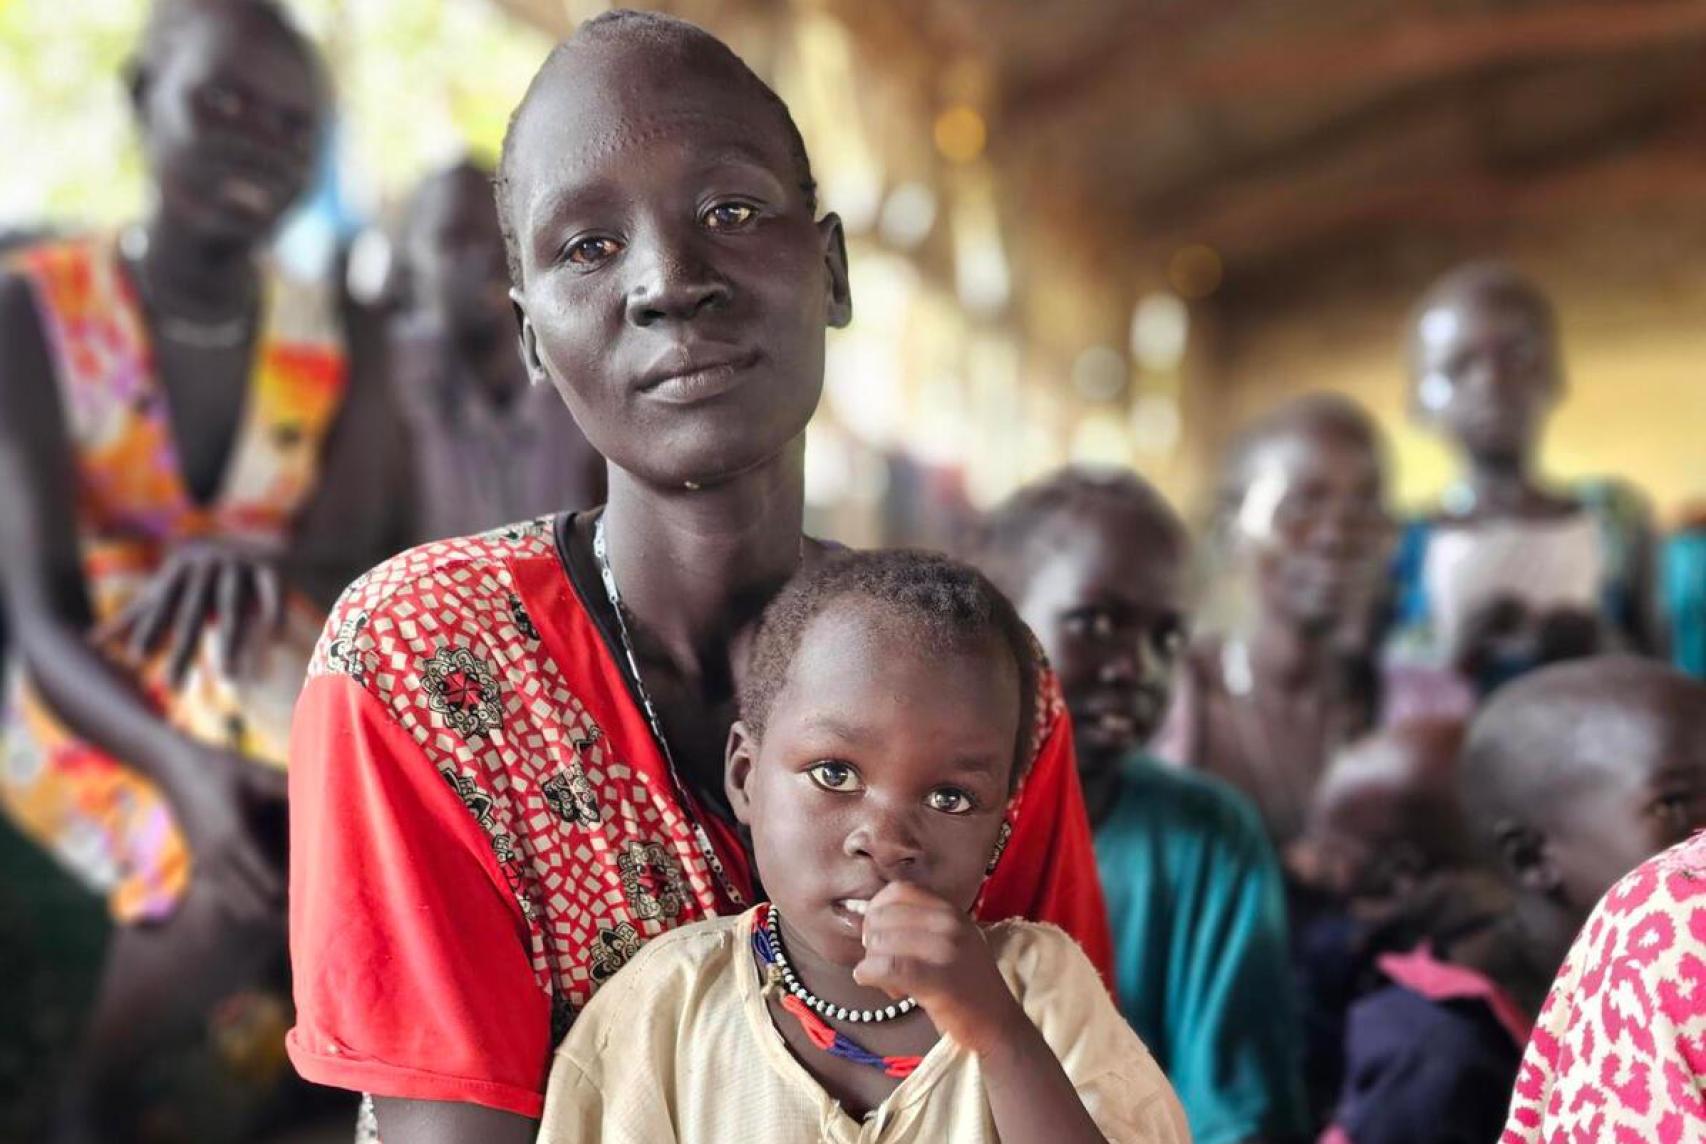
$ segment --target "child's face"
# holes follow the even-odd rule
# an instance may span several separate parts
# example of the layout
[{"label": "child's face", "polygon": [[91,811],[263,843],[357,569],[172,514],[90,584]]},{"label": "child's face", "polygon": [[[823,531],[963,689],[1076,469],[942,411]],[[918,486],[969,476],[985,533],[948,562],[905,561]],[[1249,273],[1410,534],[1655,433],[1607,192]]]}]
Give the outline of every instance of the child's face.
[{"label": "child's face", "polygon": [[1239,545],[1254,570],[1257,595],[1263,610],[1309,628],[1326,628],[1352,620],[1360,621],[1372,607],[1392,533],[1384,502],[1384,474],[1380,459],[1367,445],[1340,433],[1304,426],[1267,442],[1249,461],[1251,475],[1234,526]]},{"label": "child's face", "polygon": [[[1706,826],[1706,706],[1699,697],[1677,696],[1670,701],[1655,699],[1656,708],[1617,711],[1603,706],[1591,714],[1597,725],[1584,731],[1583,750],[1606,751],[1592,778],[1559,793],[1561,805],[1542,809],[1548,821],[1544,848],[1568,905],[1584,913],[1621,877],[1653,855],[1684,840]],[[1706,692],[1690,685],[1688,691]]]},{"label": "child's face", "polygon": [[1413,345],[1414,400],[1423,418],[1471,456],[1514,460],[1528,455],[1537,440],[1545,418],[1561,387],[1558,352],[1552,336],[1532,308],[1513,301],[1466,292],[1427,309],[1418,320]]},{"label": "child's face", "polygon": [[966,910],[973,906],[995,847],[1007,802],[1021,713],[1017,667],[1001,642],[940,653],[923,646],[907,624],[867,602],[849,599],[832,603],[807,629],[758,743],[739,722],[730,734],[728,790],[738,818],[750,828],[759,877],[792,931],[830,962],[850,968],[862,960],[862,916],[855,910],[893,880],[909,881]]},{"label": "child's face", "polygon": [[1437,868],[1467,862],[1462,822],[1456,811],[1454,760],[1462,738],[1456,727],[1417,725],[1368,737],[1343,751],[1324,776],[1314,800],[1307,836],[1298,845],[1293,864],[1312,883],[1348,905],[1354,915],[1375,919],[1392,913]]},{"label": "child's face", "polygon": [[551,378],[595,449],[624,471],[664,485],[713,482],[762,464],[798,440],[821,395],[826,326],[844,324],[850,315],[840,223],[832,216],[814,223],[778,112],[724,65],[707,64],[694,52],[670,59],[666,78],[655,55],[622,44],[578,44],[542,75],[512,137],[509,197],[524,278],[515,294],[530,368]]},{"label": "child's face", "polygon": [[1105,763],[1147,743],[1167,712],[1176,665],[1185,645],[1187,608],[1186,559],[1183,542],[1161,525],[1134,521],[1133,515],[1098,506],[1069,511],[1045,523],[1050,555],[1040,560],[1016,600],[1020,614],[1041,642],[1058,676],[1071,717],[1081,766]]}]

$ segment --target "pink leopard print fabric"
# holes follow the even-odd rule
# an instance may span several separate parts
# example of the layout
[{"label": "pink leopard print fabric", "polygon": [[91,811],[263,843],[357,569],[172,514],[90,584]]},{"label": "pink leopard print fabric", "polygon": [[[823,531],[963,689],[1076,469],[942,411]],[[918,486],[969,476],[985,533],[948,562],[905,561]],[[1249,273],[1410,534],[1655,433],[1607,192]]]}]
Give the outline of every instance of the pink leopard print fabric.
[{"label": "pink leopard print fabric", "polygon": [[1607,893],[1577,939],[1543,1007],[1522,1064],[1502,1144],[1706,1144],[1706,834],[1700,834],[1643,864]]}]

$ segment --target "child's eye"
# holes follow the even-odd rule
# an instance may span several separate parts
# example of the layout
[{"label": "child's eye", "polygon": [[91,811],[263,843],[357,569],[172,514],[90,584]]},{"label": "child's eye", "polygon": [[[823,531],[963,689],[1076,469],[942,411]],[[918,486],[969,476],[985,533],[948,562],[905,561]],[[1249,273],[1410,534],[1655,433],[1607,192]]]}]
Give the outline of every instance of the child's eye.
[{"label": "child's eye", "polygon": [[597,265],[615,256],[622,248],[622,244],[613,239],[601,237],[578,239],[564,249],[564,257],[571,263],[584,266]]},{"label": "child's eye", "polygon": [[969,813],[977,806],[971,796],[962,790],[950,787],[932,790],[925,800],[930,808],[944,813],[957,815]]},{"label": "child's eye", "polygon": [[705,211],[701,218],[702,225],[713,230],[733,230],[744,226],[757,216],[757,209],[745,204],[736,202],[717,203]]},{"label": "child's eye", "polygon": [[827,790],[839,793],[847,793],[859,789],[858,775],[850,765],[833,761],[824,761],[813,765],[808,772],[816,784]]}]

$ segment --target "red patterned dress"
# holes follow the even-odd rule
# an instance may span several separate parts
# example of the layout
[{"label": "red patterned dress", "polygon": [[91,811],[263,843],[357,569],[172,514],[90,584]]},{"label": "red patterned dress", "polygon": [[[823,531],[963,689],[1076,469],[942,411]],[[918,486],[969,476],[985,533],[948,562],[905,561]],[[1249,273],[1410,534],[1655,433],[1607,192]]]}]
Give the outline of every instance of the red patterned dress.
[{"label": "red patterned dress", "polygon": [[[473,1103],[532,1117],[540,1115],[551,1052],[585,1002],[649,939],[683,924],[744,909],[752,899],[752,875],[735,831],[676,784],[604,633],[586,604],[602,586],[575,583],[559,553],[557,525],[547,518],[484,535],[426,545],[392,559],[352,584],[327,625],[297,712],[291,747],[291,937],[298,1018],[287,1045],[298,1070],[310,1081],[392,1097]],[[1055,923],[1075,935],[1105,975],[1109,957],[1107,926],[1064,708],[1050,676],[1039,709],[1039,754],[1009,812],[1007,843],[978,907],[985,920],[1016,916]]]},{"label": "red patterned dress", "polygon": [[1706,1141],[1706,834],[1700,834],[1639,866],[1607,893],[1578,937],[1542,1009],[1522,1062],[1503,1144],[1699,1144]]}]

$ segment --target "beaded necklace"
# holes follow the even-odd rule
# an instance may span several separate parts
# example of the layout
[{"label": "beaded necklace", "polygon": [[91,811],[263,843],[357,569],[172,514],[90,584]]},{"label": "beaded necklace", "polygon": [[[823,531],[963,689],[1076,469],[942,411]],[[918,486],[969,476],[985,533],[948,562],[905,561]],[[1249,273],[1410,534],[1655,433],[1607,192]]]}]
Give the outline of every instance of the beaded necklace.
[{"label": "beaded necklace", "polygon": [[[922,1061],[922,1056],[892,1056],[876,1054],[829,1025],[801,995],[805,990],[784,986],[785,995],[780,1002],[782,1008],[797,1020],[814,1046],[836,1057],[879,1070],[896,1079],[903,1079],[915,1071]],[[762,903],[755,910],[752,929],[752,944],[757,957],[765,967],[767,980],[781,984],[786,963],[775,924],[776,913],[770,903]],[[898,1004],[882,1012],[887,1016],[898,1016]],[[905,1003],[907,1013],[917,1004],[909,997]]]},{"label": "beaded necklace", "polygon": [[[683,807],[691,807],[687,785],[680,775],[659,716],[641,675],[634,643],[630,635],[623,603],[608,556],[605,538],[603,514],[594,523],[593,552],[607,596],[615,616],[628,672],[657,745],[663,757]],[[702,824],[689,812],[692,830],[701,853],[725,895],[737,907],[745,905],[743,896],[734,885]]]}]

